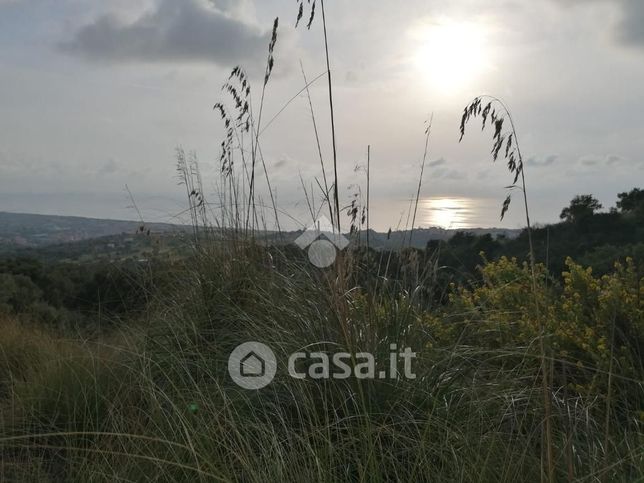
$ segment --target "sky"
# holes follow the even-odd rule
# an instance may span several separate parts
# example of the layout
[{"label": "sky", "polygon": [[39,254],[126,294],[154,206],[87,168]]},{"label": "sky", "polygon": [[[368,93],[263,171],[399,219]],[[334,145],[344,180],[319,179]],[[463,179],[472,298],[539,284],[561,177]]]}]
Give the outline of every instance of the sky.
[{"label": "sky", "polygon": [[[424,151],[426,122],[432,123],[416,226],[521,228],[526,222],[519,191],[503,221],[498,217],[511,177],[502,161],[491,162],[491,133],[471,124],[460,144],[458,128],[463,109],[475,96],[487,94],[502,98],[511,111],[523,160],[532,222],[552,223],[575,194],[594,194],[607,209],[615,205],[616,194],[644,184],[644,3],[639,0],[408,0],[401,2],[379,0],[325,1],[334,100],[340,201],[347,206],[356,194],[365,198],[367,146],[371,145],[371,226],[382,231],[408,226],[410,201],[416,196]],[[198,153],[207,199],[216,206],[221,186],[219,157],[224,128],[212,105],[229,99],[221,88],[233,67],[240,64],[250,76],[257,110],[273,21],[279,18],[274,70],[266,88],[260,144],[284,227],[299,228],[311,222],[303,186],[318,207],[322,200],[317,184],[322,175],[308,99],[305,93],[301,65],[310,81],[326,71],[320,7],[309,31],[302,23],[296,30],[297,2],[287,0],[0,0],[0,211],[26,212],[126,219],[139,218],[132,199],[146,221],[184,221],[187,202],[176,179],[176,147]],[[324,159],[330,177],[332,153],[326,79],[323,75],[309,87]],[[258,180],[258,196],[268,201],[265,178]]]}]

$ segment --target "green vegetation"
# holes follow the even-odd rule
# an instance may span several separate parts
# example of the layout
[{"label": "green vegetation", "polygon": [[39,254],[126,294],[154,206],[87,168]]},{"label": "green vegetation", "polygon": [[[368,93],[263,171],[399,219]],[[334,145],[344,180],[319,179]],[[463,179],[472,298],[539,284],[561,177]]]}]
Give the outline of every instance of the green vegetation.
[{"label": "green vegetation", "polygon": [[[562,224],[531,228],[522,159],[514,129],[502,131],[509,112],[500,101],[502,115],[477,99],[466,108],[460,134],[469,118],[491,119],[493,127],[493,158],[505,159],[514,181],[509,190],[521,190],[528,228],[515,239],[464,233],[417,250],[404,240],[399,251],[375,251],[361,234],[366,206],[350,205],[352,247],[338,253],[331,268],[319,269],[307,261],[305,252],[292,244],[264,243],[267,223],[258,186],[265,181],[277,230],[271,237],[284,240],[261,148],[262,108],[273,66],[278,24],[274,21],[259,106],[252,106],[251,81],[238,66],[223,87],[233,106],[214,105],[226,128],[222,147],[219,203],[207,204],[196,156],[177,150],[179,179],[186,189],[192,226],[190,245],[177,254],[143,246],[145,257],[44,262],[31,259],[8,259],[0,264],[0,474],[7,481],[482,481],[594,481],[628,482],[644,480],[644,265],[641,190],[620,194],[616,210],[597,214],[598,204],[591,196],[578,196],[564,212]],[[376,361],[388,361],[392,343],[415,351],[414,379],[296,379],[283,369],[293,351],[372,353]],[[261,341],[275,351],[280,369],[270,385],[258,391],[242,390],[227,374],[228,355],[240,342]],[[319,153],[324,181],[317,184],[336,233],[341,229],[335,142],[332,177],[326,178],[324,159]],[[320,0],[327,70],[329,110],[333,119],[333,99],[324,3]],[[298,19],[316,20],[316,1],[299,1]],[[511,202],[508,195],[501,208],[504,214]]]},{"label": "green vegetation", "polygon": [[[605,274],[611,271],[616,261],[624,262],[627,256],[640,261],[644,259],[644,201],[641,196],[642,191],[636,188],[627,193],[621,193],[616,204],[609,212],[597,212],[600,205],[591,195],[577,196],[571,201],[570,205],[562,210],[562,223],[532,228],[532,234],[535,259],[546,265],[553,274],[561,274],[566,268],[566,257],[573,255],[578,262],[587,266],[592,266],[596,273]],[[504,255],[526,260],[529,253],[529,242],[526,229],[515,238],[493,237],[489,235],[478,235],[462,232],[445,241],[430,241],[426,248],[438,258],[438,266],[445,267],[443,280],[461,282],[478,277],[476,268],[480,261],[479,253],[484,252],[488,259],[494,260]],[[625,206],[621,200],[627,200]]]},{"label": "green vegetation", "polygon": [[[343,259],[351,290],[338,294],[338,279],[276,251],[241,243],[214,249],[205,247],[172,271],[172,282],[154,291],[143,312],[98,338],[73,339],[22,319],[5,318],[0,336],[1,468],[5,479],[25,481],[102,481],[156,479],[168,481],[344,481],[348,480],[535,481],[541,477],[543,402],[539,394],[539,327],[533,308],[530,268],[513,259],[484,262],[479,271],[482,282],[470,288],[453,285],[441,305],[416,288],[431,286],[432,277],[415,278],[421,271],[415,250],[400,254],[398,278],[377,279],[364,269],[364,259],[385,254],[350,252]],[[569,259],[561,282],[553,279],[542,265],[537,265],[538,293],[545,317],[551,354],[552,428],[557,480],[635,481],[643,477],[644,373],[644,281],[641,270],[629,259],[601,278]],[[281,372],[267,388],[254,392],[240,389],[227,377],[226,358],[236,344],[255,339],[270,345],[281,361],[298,349],[373,353],[377,360],[386,360],[391,342],[418,352],[414,380],[295,380]],[[356,281],[371,279],[370,287]]]},{"label": "green vegetation", "polygon": [[[536,265],[537,294],[546,334],[534,309],[534,296],[524,234],[515,240],[460,233],[445,242],[430,243],[426,250],[376,251],[355,244],[342,257],[344,281],[334,276],[336,269],[318,270],[308,263],[299,247],[265,248],[248,241],[200,243],[192,255],[171,263],[162,255],[143,264],[44,263],[31,259],[6,259],[0,263],[3,329],[0,335],[1,473],[5,479],[24,481],[99,481],[157,479],[176,481],[343,481],[350,480],[389,481],[536,481],[544,469],[544,405],[539,384],[541,369],[540,337],[547,337],[552,448],[556,481],[636,481],[644,477],[644,265],[631,236],[608,231],[595,235],[584,256],[600,260],[600,274],[565,257],[562,272],[552,273],[541,262]],[[240,389],[227,376],[227,356],[237,344],[259,339],[273,348],[282,364],[294,350],[368,352],[386,362],[391,342],[418,353],[414,380],[296,380],[281,371],[269,386],[256,392]],[[550,231],[551,264],[558,263],[558,237],[580,241],[592,225],[609,219],[601,213],[534,230],[538,248],[541,231]],[[610,213],[613,223],[638,226],[633,207]],[[524,252],[518,259],[494,253]],[[474,267],[472,275],[453,267]]]},{"label": "green vegetation", "polygon": [[34,258],[8,258],[0,261],[0,316],[34,322],[55,331],[78,331],[88,333],[111,326],[122,318],[131,319],[146,310],[150,290],[161,287],[166,277],[164,273],[172,266],[168,263],[141,261],[132,261],[117,263],[88,262],[83,264],[73,263],[46,263]]}]

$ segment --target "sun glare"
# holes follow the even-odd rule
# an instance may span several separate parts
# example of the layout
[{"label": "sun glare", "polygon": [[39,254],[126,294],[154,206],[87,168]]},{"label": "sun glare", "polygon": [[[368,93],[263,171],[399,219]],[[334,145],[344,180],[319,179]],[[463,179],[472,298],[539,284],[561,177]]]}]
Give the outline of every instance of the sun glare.
[{"label": "sun glare", "polygon": [[472,223],[474,204],[473,200],[461,198],[428,198],[422,201],[423,219],[424,225],[439,227],[447,229],[460,229],[469,227]]},{"label": "sun glare", "polygon": [[489,50],[486,45],[486,29],[481,25],[473,23],[442,20],[424,24],[412,32],[412,39],[416,46],[412,61],[424,77],[433,87],[443,93],[451,93],[455,92],[479,78],[488,66],[490,55]]}]

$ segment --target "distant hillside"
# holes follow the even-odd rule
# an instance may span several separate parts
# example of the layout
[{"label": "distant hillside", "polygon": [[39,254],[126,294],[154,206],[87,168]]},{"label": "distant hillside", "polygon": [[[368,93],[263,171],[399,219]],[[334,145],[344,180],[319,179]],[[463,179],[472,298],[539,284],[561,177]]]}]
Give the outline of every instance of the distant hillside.
[{"label": "distant hillside", "polygon": [[[88,240],[106,236],[126,234],[134,234],[141,230],[142,223],[133,221],[111,220],[66,216],[9,213],[0,211],[0,247],[42,247],[50,245]],[[143,230],[158,233],[184,230],[184,227],[178,225],[159,223],[145,223]]]},{"label": "distant hillside", "polygon": [[[511,238],[515,238],[520,234],[521,230],[511,229],[490,228],[454,229],[445,229],[436,227],[414,229],[412,234],[411,247],[424,248],[429,240],[441,240],[445,241],[451,238],[456,232],[467,232],[478,236],[482,235],[489,234],[494,238],[502,237]],[[390,234],[386,233],[381,233],[370,230],[370,245],[375,248],[382,249],[395,249],[409,245],[409,231],[395,231]],[[366,238],[366,233],[361,235],[362,240]]]},{"label": "distant hillside", "polygon": [[[372,230],[369,231],[369,243],[371,248],[378,249],[387,249],[396,250],[410,246],[417,248],[425,248],[429,240],[440,240],[444,241],[449,240],[456,232],[466,232],[478,236],[489,234],[494,238],[504,237],[509,239],[513,239],[520,235],[521,230],[513,229],[490,228],[454,229],[446,229],[435,227],[429,228],[418,228],[413,231],[411,243],[409,242],[410,231],[393,231],[390,233],[383,233]],[[264,235],[265,243],[276,244],[293,243],[303,232],[302,230],[283,232],[281,236],[274,231]],[[359,236],[362,244],[366,243],[366,232],[361,232]],[[349,238],[356,239],[357,234]]]},{"label": "distant hillside", "polygon": [[[24,214],[0,212],[0,250],[7,251],[22,248],[39,248],[62,245],[107,237],[122,236],[129,237],[134,234],[149,231],[153,234],[161,234],[192,231],[190,227],[179,225],[160,223],[143,223],[132,221],[99,219],[67,216]],[[414,229],[410,246],[424,248],[429,240],[447,240],[459,231],[466,231],[477,235],[490,234],[495,238],[499,237],[514,238],[519,234],[520,230],[492,228],[481,228],[460,230],[433,228]],[[370,245],[377,249],[398,249],[409,245],[409,231],[397,231],[389,233],[382,233],[370,230]],[[268,243],[292,243],[303,231],[286,231],[280,236],[273,232],[264,233],[262,238]],[[366,239],[366,233],[362,232],[361,239]],[[109,244],[115,241],[109,239]]]}]

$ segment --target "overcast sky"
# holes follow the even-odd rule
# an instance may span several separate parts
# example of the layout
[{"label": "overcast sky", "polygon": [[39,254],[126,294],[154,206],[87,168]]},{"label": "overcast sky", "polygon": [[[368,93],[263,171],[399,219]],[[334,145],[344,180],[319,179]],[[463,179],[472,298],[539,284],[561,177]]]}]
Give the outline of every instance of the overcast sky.
[{"label": "overcast sky", "polygon": [[[499,221],[500,206],[511,178],[502,163],[491,163],[489,135],[472,126],[460,145],[458,127],[463,107],[477,94],[492,94],[503,98],[512,110],[524,159],[533,220],[544,223],[557,220],[562,207],[576,194],[593,193],[607,208],[614,205],[617,193],[644,184],[644,6],[641,0],[465,0],[439,1],[327,0],[326,9],[335,98],[341,202],[348,203],[357,183],[363,186],[367,144],[371,144],[372,218],[380,231],[404,222],[410,199],[416,192],[424,144],[424,123],[433,112],[433,127],[417,225],[521,227],[524,220],[517,196],[504,222]],[[123,186],[128,185],[147,221],[170,221],[186,207],[176,180],[174,154],[177,145],[198,152],[209,199],[216,200],[219,148],[224,130],[212,106],[224,97],[220,88],[232,68],[239,63],[252,75],[255,89],[260,90],[273,18],[280,17],[273,75],[268,86],[263,119],[271,119],[303,86],[300,59],[310,80],[325,71],[321,18],[317,17],[310,31],[294,27],[298,6],[291,0],[0,0],[0,210],[120,218],[137,218]],[[263,131],[260,141],[279,207],[304,225],[309,222],[299,175],[310,187],[321,174],[307,97],[301,94]],[[324,78],[311,87],[325,161],[332,160]]]}]

